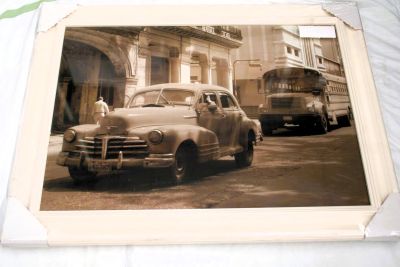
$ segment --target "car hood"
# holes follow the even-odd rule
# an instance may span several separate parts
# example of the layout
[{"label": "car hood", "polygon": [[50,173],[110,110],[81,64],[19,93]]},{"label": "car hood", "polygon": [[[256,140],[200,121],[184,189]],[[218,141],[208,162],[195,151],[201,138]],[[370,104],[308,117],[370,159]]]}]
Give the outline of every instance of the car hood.
[{"label": "car hood", "polygon": [[174,124],[188,124],[192,125],[196,123],[197,115],[194,109],[187,106],[168,106],[164,107],[147,107],[129,108],[119,109],[108,114],[100,121],[100,133],[105,134],[126,134],[130,129],[147,126],[152,126]]}]

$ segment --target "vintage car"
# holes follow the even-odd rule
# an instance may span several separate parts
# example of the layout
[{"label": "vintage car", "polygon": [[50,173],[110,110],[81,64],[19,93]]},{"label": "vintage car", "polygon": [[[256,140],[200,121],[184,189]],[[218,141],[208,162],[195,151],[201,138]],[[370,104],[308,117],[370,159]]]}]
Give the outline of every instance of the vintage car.
[{"label": "vintage car", "polygon": [[57,160],[57,164],[68,167],[71,177],[77,182],[92,180],[97,174],[117,170],[128,169],[140,166],[147,168],[164,168],[168,170],[169,175],[177,184],[190,177],[196,164],[220,158],[229,155],[234,156],[236,163],[239,167],[251,166],[253,158],[253,147],[261,138],[261,128],[257,121],[249,119],[239,105],[236,99],[227,89],[217,86],[201,84],[174,84],[170,83],[150,86],[137,91],[128,102],[125,108],[117,109],[109,113],[101,120],[99,125],[91,124],[74,126],[65,131],[62,149]]}]

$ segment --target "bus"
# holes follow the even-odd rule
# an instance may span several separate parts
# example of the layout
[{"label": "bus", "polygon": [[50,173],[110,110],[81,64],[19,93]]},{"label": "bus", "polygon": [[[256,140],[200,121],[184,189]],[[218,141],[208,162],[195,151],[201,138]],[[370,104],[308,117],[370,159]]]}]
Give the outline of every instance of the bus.
[{"label": "bus", "polygon": [[272,134],[273,130],[290,125],[297,125],[305,130],[323,134],[327,133],[333,125],[346,126],[351,126],[351,106],[346,81],[343,77],[322,73],[317,70],[309,68],[288,67],[270,70],[263,75],[260,89],[265,98],[265,102],[258,107],[258,114],[264,135]]}]

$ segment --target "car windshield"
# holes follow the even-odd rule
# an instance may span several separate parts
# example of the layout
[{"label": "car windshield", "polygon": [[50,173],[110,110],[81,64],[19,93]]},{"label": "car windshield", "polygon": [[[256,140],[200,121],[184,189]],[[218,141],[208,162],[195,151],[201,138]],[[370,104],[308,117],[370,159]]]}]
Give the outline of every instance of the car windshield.
[{"label": "car windshield", "polygon": [[169,89],[161,89],[142,92],[135,95],[130,103],[129,107],[149,107],[153,106],[180,105],[190,106],[191,105],[195,95],[193,91],[189,90],[176,89],[172,89],[168,88]]}]

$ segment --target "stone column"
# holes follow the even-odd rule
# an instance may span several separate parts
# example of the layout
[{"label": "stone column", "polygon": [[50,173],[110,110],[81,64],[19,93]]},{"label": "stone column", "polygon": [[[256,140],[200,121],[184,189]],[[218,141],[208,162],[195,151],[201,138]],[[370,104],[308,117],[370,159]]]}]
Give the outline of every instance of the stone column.
[{"label": "stone column", "polygon": [[82,84],[82,93],[80,102],[79,123],[81,124],[90,123],[94,123],[93,114],[94,103],[97,101],[98,85],[99,76],[100,70],[101,54],[97,52],[92,54],[87,63],[88,64],[86,81]]},{"label": "stone column", "polygon": [[170,66],[170,82],[173,83],[179,83],[180,79],[180,63],[179,58],[173,57],[171,58],[169,58]]},{"label": "stone column", "polygon": [[66,99],[69,81],[70,81],[70,78],[67,78],[58,84],[58,89],[57,87],[58,93],[58,107],[56,111],[55,110],[56,116],[55,123],[56,121],[56,127],[63,126],[64,122],[64,112],[66,103]]},{"label": "stone column", "polygon": [[140,45],[138,58],[137,65],[136,76],[137,82],[137,86],[142,87],[143,87],[150,84],[150,72],[151,64],[149,64],[151,61],[151,52],[147,49],[147,44],[143,44],[141,43]]},{"label": "stone column", "polygon": [[125,79],[121,78],[117,79],[115,79],[112,81],[113,93],[113,102],[111,107],[111,103],[106,103],[109,105],[110,111],[116,108],[120,108],[124,106],[125,88]]},{"label": "stone column", "polygon": [[175,47],[169,47],[169,59],[168,57],[169,65],[169,82],[174,83],[179,83],[180,79],[180,71],[181,73],[180,64],[180,57],[179,59],[180,53],[179,48]]},{"label": "stone column", "polygon": [[88,82],[84,82],[81,87],[81,95],[79,113],[79,124],[84,124],[87,122],[87,118],[88,108],[89,102],[88,104],[89,99],[88,94],[89,96],[89,87]]},{"label": "stone column", "polygon": [[227,88],[229,87],[229,78],[228,71],[229,71],[226,60],[219,59],[216,61],[217,77],[217,85]]},{"label": "stone column", "polygon": [[128,77],[130,78],[126,78],[124,83],[124,89],[123,93],[120,94],[120,96],[124,96],[123,97],[121,104],[121,107],[126,105],[128,101],[131,97],[136,91],[138,83],[138,79],[137,79],[133,77]]},{"label": "stone column", "polygon": [[201,82],[204,84],[211,84],[211,78],[210,80],[211,75],[210,70],[210,66],[208,62],[208,60],[205,60],[200,62],[201,72]]},{"label": "stone column", "polygon": [[182,54],[180,60],[180,82],[183,83],[190,83],[190,70],[191,56],[187,54]]},{"label": "stone column", "polygon": [[233,92],[233,68],[231,64],[227,67],[227,88],[232,94]]},{"label": "stone column", "polygon": [[210,72],[210,84],[214,85],[218,85],[218,76],[217,65],[215,59],[212,59],[210,62],[209,66]]}]

